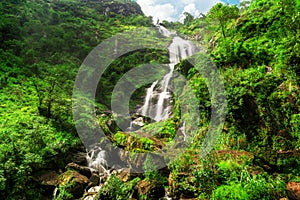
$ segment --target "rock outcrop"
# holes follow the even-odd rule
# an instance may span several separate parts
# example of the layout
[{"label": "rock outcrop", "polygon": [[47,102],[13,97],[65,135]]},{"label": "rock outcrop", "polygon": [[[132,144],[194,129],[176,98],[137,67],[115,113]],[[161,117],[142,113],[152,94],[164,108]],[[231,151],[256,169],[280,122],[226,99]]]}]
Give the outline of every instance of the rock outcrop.
[{"label": "rock outcrop", "polygon": [[85,189],[89,183],[89,179],[85,176],[81,174],[76,171],[72,170],[68,170],[59,176],[57,181],[58,187],[59,188],[64,188],[64,190],[71,194],[75,198],[81,198],[83,195]]},{"label": "rock outcrop", "polygon": [[144,15],[142,11],[140,6],[134,1],[127,1],[113,0],[115,1],[107,0],[81,0],[81,2],[92,6],[98,5],[96,6],[99,13],[100,14],[108,15],[108,16],[116,14],[119,14],[124,16],[137,15]]}]

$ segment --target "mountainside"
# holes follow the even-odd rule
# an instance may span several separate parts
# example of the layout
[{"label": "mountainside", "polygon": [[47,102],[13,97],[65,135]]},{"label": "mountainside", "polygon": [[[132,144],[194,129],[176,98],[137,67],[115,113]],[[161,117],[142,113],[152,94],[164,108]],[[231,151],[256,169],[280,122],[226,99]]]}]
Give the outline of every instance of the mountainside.
[{"label": "mountainside", "polygon": [[[40,178],[49,172],[53,178],[69,162],[74,159],[72,155],[78,151],[84,151],[74,126],[72,118],[71,96],[76,73],[83,60],[94,47],[104,40],[119,32],[145,26],[152,26],[152,19],[144,16],[138,4],[134,2],[114,1],[23,1],[1,1],[0,6],[0,95],[1,102],[0,109],[1,114],[0,133],[0,181],[1,199],[41,199],[46,195],[51,199],[52,193],[55,187],[55,181],[49,185]],[[109,88],[111,84],[109,80],[104,78],[105,87]],[[116,74],[114,78],[119,78],[120,74]],[[153,59],[149,55],[149,60]]]}]

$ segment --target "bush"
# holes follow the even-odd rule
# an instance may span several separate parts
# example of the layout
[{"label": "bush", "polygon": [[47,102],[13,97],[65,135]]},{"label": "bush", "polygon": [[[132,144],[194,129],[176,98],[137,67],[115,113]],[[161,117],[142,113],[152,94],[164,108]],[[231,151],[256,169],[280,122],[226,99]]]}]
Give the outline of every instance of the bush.
[{"label": "bush", "polygon": [[112,175],[98,193],[95,198],[95,200],[121,200],[130,199],[132,196],[134,189],[134,188],[140,180],[140,178],[136,178],[132,180],[129,182],[125,183],[115,175]]},{"label": "bush", "polygon": [[248,194],[247,193],[240,183],[231,182],[229,185],[224,185],[220,186],[215,190],[214,191],[212,197],[213,200],[222,200],[226,199],[235,200],[248,200],[249,198]]},{"label": "bush", "polygon": [[272,177],[268,175],[261,175],[259,174],[255,176],[250,177],[252,176],[248,173],[245,173],[241,180],[244,188],[247,192],[249,196],[249,199],[254,199],[252,200],[259,199],[263,199],[267,200],[269,199],[273,199],[275,200],[286,196],[286,185],[284,181],[279,177]]}]

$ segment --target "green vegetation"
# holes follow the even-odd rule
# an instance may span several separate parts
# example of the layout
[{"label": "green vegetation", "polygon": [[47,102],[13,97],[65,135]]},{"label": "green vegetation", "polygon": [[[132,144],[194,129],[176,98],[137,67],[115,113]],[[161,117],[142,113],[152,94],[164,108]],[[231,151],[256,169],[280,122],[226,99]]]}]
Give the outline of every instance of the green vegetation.
[{"label": "green vegetation", "polygon": [[[110,1],[97,2],[63,1],[45,1],[33,0],[31,1],[1,1],[0,6],[0,112],[0,199],[41,199],[45,192],[34,179],[35,173],[43,169],[52,169],[57,171],[65,166],[70,161],[71,153],[80,148],[81,143],[78,137],[73,123],[71,106],[72,102],[71,96],[76,73],[83,60],[92,49],[102,41],[119,32],[132,29],[136,27],[151,26],[152,20],[144,16],[136,3],[127,1],[111,3]],[[125,9],[126,13],[120,13],[112,6],[117,4],[131,9]],[[149,60],[155,60],[155,51],[152,58],[146,51],[142,55]],[[108,78],[102,87],[110,89],[112,84]],[[119,69],[120,72],[130,69],[133,65]],[[112,9],[110,13],[104,13],[108,7]],[[68,194],[61,191],[60,197],[64,196]],[[99,108],[105,109],[105,105],[100,104]],[[105,98],[100,103],[107,102]],[[109,78],[119,78],[115,76]]]},{"label": "green vegetation", "polygon": [[136,178],[127,183],[124,184],[116,175],[112,175],[114,176],[110,177],[106,184],[96,196],[95,199],[98,200],[109,200],[114,199],[119,200],[130,199],[132,195],[132,192],[134,188],[140,180],[140,178]]},{"label": "green vegetation", "polygon": [[[199,158],[201,145],[209,129],[212,106],[212,101],[206,79],[185,59],[175,69],[187,78],[196,97],[195,105],[199,106],[199,121],[192,121],[191,113],[180,113],[179,99],[174,98],[173,116],[164,122],[148,123],[138,132],[122,132],[115,123],[117,116],[110,112],[112,93],[114,87],[123,74],[135,67],[147,63],[168,63],[168,51],[159,49],[142,49],[122,56],[114,61],[99,82],[95,105],[97,116],[97,120],[107,136],[118,146],[134,153],[141,153],[159,150],[168,145],[180,146],[184,144],[173,142],[183,117],[187,120],[186,130],[192,130],[191,126],[196,124],[200,126],[192,133],[195,137],[191,145],[163,170],[151,172],[153,160],[147,159],[143,166],[147,172],[125,181],[114,175],[110,177],[97,195],[95,199],[157,199],[157,194],[164,194],[164,188],[176,199],[182,198],[215,199],[277,199],[289,196],[285,185],[289,182],[300,182],[300,65],[300,2],[295,0],[254,0],[239,7],[223,4],[217,4],[206,14],[196,18],[186,12],[184,23],[163,21],[161,24],[186,36],[208,49],[194,56],[198,66],[204,69],[212,61],[219,71],[225,86],[227,104],[226,121],[219,139],[212,152],[205,158]],[[72,117],[72,90],[76,74],[83,60],[96,45],[117,33],[139,27],[152,27],[152,19],[143,15],[135,1],[87,1],[67,0],[63,1],[17,0],[0,2],[0,199],[42,199],[49,192],[38,183],[35,175],[42,170],[53,170],[59,173],[71,159],[72,153],[82,148]],[[146,85],[134,92],[130,104],[130,112],[134,110],[136,105],[140,104]],[[68,190],[72,185],[60,188],[58,199],[71,199],[72,195]],[[167,38],[161,43],[169,43]],[[183,94],[189,93],[185,87]],[[125,8],[118,11],[118,6]]]}]

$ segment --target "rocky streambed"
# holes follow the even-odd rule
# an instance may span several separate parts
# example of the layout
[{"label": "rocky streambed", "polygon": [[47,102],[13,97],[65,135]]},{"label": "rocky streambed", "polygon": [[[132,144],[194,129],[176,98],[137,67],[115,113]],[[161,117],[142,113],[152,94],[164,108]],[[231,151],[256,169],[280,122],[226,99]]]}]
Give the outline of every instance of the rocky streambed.
[{"label": "rocky streambed", "polygon": [[[151,199],[169,200],[172,199],[197,199],[196,194],[189,190],[184,190],[182,185],[187,184],[194,185],[196,188],[199,183],[194,181],[195,175],[191,169],[198,169],[203,168],[201,161],[197,155],[197,152],[191,151],[186,152],[189,154],[193,164],[188,168],[180,173],[176,172],[168,166],[157,171],[167,180],[164,185],[158,184],[146,178],[145,173],[137,173],[131,168],[117,169],[106,167],[106,160],[101,160],[104,154],[99,148],[97,153],[87,152],[89,153],[82,152],[75,155],[77,159],[73,159],[73,162],[68,163],[63,170],[57,172],[53,170],[46,170],[39,173],[38,178],[42,187],[49,193],[48,197],[43,199],[83,199],[81,200],[105,199],[105,193],[101,190],[105,190],[106,184],[110,178],[118,179],[120,184],[128,184],[135,180],[137,180],[132,188],[130,199],[143,200],[147,195],[151,194]],[[253,154],[246,152],[230,150],[221,150],[212,152],[216,160],[220,163],[232,160],[239,164],[243,164],[243,162],[252,162],[254,158]],[[280,199],[299,199],[300,195],[300,184],[296,182],[290,182],[286,184],[288,197]],[[273,167],[271,166],[261,166],[255,165],[247,170],[254,176],[264,173],[264,167]],[[118,191],[118,184],[110,187],[117,187],[113,190]],[[217,169],[215,173],[220,174]],[[188,162],[183,159],[182,162]]]}]

